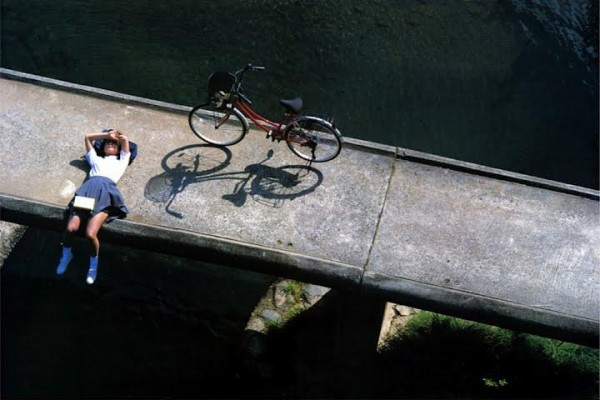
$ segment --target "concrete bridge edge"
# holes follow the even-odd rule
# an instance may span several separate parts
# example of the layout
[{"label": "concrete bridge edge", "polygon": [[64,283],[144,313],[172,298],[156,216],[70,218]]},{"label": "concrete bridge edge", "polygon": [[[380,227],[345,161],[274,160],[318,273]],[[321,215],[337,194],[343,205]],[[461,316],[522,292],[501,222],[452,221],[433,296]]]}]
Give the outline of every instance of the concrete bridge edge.
[{"label": "concrete bridge edge", "polygon": [[[231,267],[310,282],[339,290],[347,295],[363,295],[368,302],[379,299],[383,302],[389,301],[467,319],[581,344],[592,347],[598,347],[599,339],[598,322],[579,317],[500,300],[404,279],[391,278],[353,266],[285,251],[271,249],[218,237],[181,230],[152,226],[124,220],[117,220],[104,227],[100,234],[103,241],[161,253],[215,263]],[[64,208],[54,205],[0,193],[0,220],[62,233],[64,227]]]},{"label": "concrete bridge edge", "polygon": [[581,344],[591,347],[598,348],[600,338],[597,321],[544,309],[479,295],[475,293],[461,291],[404,279],[391,278],[384,275],[367,271],[363,276],[361,289],[364,294],[400,304],[410,306],[460,318],[476,321],[514,330]]},{"label": "concrete bridge edge", "polygon": [[[103,227],[99,234],[101,240],[118,245],[126,243],[129,247],[197,260],[266,274],[286,277],[352,292],[358,291],[362,272],[360,267],[281,250],[267,248],[252,244],[194,232],[157,226],[152,226],[141,223],[124,220],[116,220]],[[47,231],[63,232],[66,223],[65,216],[65,207],[10,195],[0,193],[0,220],[27,226],[34,226]]]},{"label": "concrete bridge edge", "polygon": [[[117,244],[127,242],[134,247],[180,256],[183,252],[190,258],[227,265],[232,267],[303,280],[349,292],[360,292],[369,297],[384,299],[421,308],[425,305],[432,310],[459,317],[491,323],[583,344],[594,347],[598,346],[598,322],[537,309],[473,295],[455,291],[406,280],[390,279],[369,271],[369,261],[362,267],[344,264],[283,251],[275,250],[207,235],[146,225],[129,221],[116,221],[104,227],[101,239]],[[598,201],[600,197],[599,191],[415,151],[351,138],[344,138],[344,145],[363,151],[394,155],[395,159],[427,164],[587,198]],[[82,94],[90,96],[184,114],[190,111],[190,107],[143,98],[6,69],[0,67],[0,77]],[[0,193],[0,220],[60,232],[64,227],[63,207],[20,198]]]}]

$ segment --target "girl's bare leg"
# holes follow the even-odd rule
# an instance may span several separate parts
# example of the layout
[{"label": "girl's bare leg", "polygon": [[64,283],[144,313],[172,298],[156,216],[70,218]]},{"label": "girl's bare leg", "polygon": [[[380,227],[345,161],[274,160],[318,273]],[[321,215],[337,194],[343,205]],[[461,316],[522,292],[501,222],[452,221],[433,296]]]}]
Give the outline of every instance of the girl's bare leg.
[{"label": "girl's bare leg", "polygon": [[87,284],[93,284],[96,279],[100,243],[97,236],[100,229],[108,217],[108,213],[104,212],[100,212],[89,220],[86,227],[86,236],[90,242],[91,248],[90,261],[89,268],[86,280]]},{"label": "girl's bare leg", "polygon": [[90,257],[98,257],[100,247],[100,243],[97,236],[100,229],[108,217],[108,213],[104,212],[100,212],[91,218],[88,222],[86,228],[86,236],[90,242]]},{"label": "girl's bare leg", "polygon": [[66,270],[69,263],[73,257],[71,249],[72,238],[74,234],[79,228],[81,220],[78,215],[74,214],[69,220],[67,226],[63,235],[63,245],[61,258],[57,267],[56,272],[59,275],[63,274]]},{"label": "girl's bare leg", "polygon": [[67,226],[63,235],[63,246],[71,248],[71,246],[73,235],[78,231],[80,226],[81,220],[80,216],[76,214],[72,215],[67,224]]}]

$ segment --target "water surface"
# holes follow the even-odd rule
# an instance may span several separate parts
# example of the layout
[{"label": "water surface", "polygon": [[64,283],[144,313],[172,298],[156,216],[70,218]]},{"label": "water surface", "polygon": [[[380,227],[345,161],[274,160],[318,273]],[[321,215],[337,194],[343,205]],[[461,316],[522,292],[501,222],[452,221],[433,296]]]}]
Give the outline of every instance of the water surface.
[{"label": "water surface", "polygon": [[598,3],[587,0],[563,2],[539,2],[531,0],[500,0],[425,2],[416,0],[392,1],[358,1],[235,0],[211,1],[179,0],[174,2],[65,0],[58,3],[45,0],[2,1],[2,63],[4,67],[131,94],[191,106],[205,99],[205,80],[213,69],[235,69],[250,61],[268,66],[266,71],[250,75],[246,89],[258,109],[274,119],[280,114],[277,99],[302,96],[309,112],[335,117],[344,135],[427,152],[588,187],[598,188]]}]

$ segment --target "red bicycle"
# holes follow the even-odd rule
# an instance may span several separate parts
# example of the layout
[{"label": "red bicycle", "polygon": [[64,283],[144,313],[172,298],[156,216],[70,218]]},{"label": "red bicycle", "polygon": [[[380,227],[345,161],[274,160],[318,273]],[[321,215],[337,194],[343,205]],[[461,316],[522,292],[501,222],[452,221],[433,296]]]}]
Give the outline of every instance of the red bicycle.
[{"label": "red bicycle", "polygon": [[189,114],[189,125],[196,136],[208,143],[221,146],[227,146],[235,144],[241,141],[249,130],[248,118],[258,127],[267,133],[266,138],[276,141],[284,140],[292,152],[303,159],[313,162],[323,162],[332,160],[340,154],[342,143],[341,134],[334,123],[315,116],[301,115],[303,101],[299,98],[279,101],[286,108],[281,122],[274,122],[264,117],[252,109],[250,99],[242,93],[241,86],[246,72],[264,70],[266,67],[249,64],[234,73],[218,71],[211,74],[208,80],[208,102],[194,107]]}]

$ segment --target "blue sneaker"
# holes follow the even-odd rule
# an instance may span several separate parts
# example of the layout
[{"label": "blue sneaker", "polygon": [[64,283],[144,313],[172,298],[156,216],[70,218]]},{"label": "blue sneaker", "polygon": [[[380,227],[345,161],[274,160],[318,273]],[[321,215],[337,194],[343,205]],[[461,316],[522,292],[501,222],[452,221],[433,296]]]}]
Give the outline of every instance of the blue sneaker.
[{"label": "blue sneaker", "polygon": [[73,255],[71,251],[71,248],[63,247],[63,252],[60,260],[56,270],[56,274],[58,275],[62,275],[66,270],[68,266],[68,265],[73,257]]},{"label": "blue sneaker", "polygon": [[90,262],[89,269],[87,275],[86,282],[91,285],[95,282],[97,274],[98,261],[98,257],[90,257]]}]

